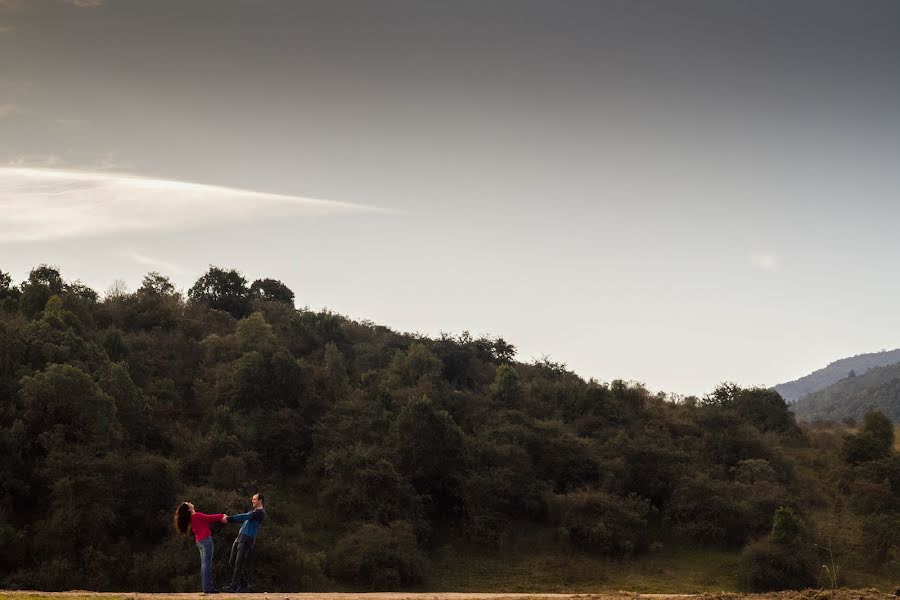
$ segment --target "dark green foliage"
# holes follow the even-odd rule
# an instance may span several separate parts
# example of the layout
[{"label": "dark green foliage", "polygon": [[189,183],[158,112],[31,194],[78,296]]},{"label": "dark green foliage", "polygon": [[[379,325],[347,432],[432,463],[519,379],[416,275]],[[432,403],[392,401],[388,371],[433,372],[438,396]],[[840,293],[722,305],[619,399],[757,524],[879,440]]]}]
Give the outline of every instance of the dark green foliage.
[{"label": "dark green foliage", "polygon": [[500,402],[506,404],[511,404],[520,398],[521,391],[521,387],[518,374],[513,366],[504,364],[498,367],[494,382],[491,388],[493,396]]},{"label": "dark green foliage", "polygon": [[21,293],[18,287],[11,285],[12,280],[10,275],[0,270],[0,312],[7,313],[14,313],[18,308]]},{"label": "dark green foliage", "polygon": [[396,589],[420,582],[424,578],[426,570],[425,559],[417,545],[414,530],[410,524],[402,521],[396,521],[387,525],[371,524],[363,524],[340,539],[329,557],[328,572],[338,579],[359,585],[374,591]]},{"label": "dark green foliage", "polygon": [[873,411],[865,414],[862,428],[858,433],[847,435],[844,440],[844,445],[842,449],[842,454],[845,461],[851,464],[857,464],[872,461],[889,456],[893,449],[894,437],[894,425],[882,412]]},{"label": "dark green foliage", "polygon": [[419,493],[446,496],[454,493],[458,486],[457,478],[464,468],[464,434],[446,411],[437,408],[428,397],[424,396],[408,403],[400,412],[392,425],[391,441],[397,452],[400,471],[407,476]]},{"label": "dark green foliage", "polygon": [[900,515],[896,512],[878,513],[868,515],[863,522],[862,538],[867,557],[874,565],[880,565],[886,562],[894,551],[900,548]]},{"label": "dark green foliage", "polygon": [[251,298],[284,303],[293,306],[294,302],[294,292],[280,281],[273,279],[268,278],[264,279],[258,279],[253,282],[250,287],[249,292]]},{"label": "dark green foliage", "polygon": [[58,269],[45,265],[41,265],[30,272],[28,279],[21,286],[22,293],[19,302],[22,312],[29,318],[34,318],[41,313],[51,296],[62,294],[64,285],[62,278]]},{"label": "dark green foliage", "polygon": [[473,436],[467,439],[468,462],[474,467],[462,483],[465,512],[464,531],[469,539],[492,546],[501,546],[508,537],[511,521],[522,519],[531,520],[541,517],[546,511],[544,495],[547,486],[535,477],[530,455],[519,445],[494,441],[489,436],[481,437]]},{"label": "dark green foliage", "polygon": [[766,538],[748,545],[743,552],[742,561],[745,576],[751,591],[764,591],[790,589],[802,589],[815,586],[817,579],[819,561],[803,519],[790,508],[780,507],[775,511],[771,534]]},{"label": "dark green foliage", "polygon": [[671,521],[676,531],[689,538],[704,543],[724,543],[734,545],[744,543],[749,533],[749,527],[744,516],[737,491],[729,482],[714,478],[704,473],[696,473],[686,477],[677,483],[666,515]]},{"label": "dark green foliage", "polygon": [[755,592],[792,589],[796,590],[815,587],[817,583],[817,568],[819,564],[815,551],[812,547],[797,550],[780,546],[768,539],[750,543],[745,549],[742,555],[742,566],[748,587]]},{"label": "dark green foliage", "polygon": [[806,533],[805,524],[802,518],[791,509],[786,507],[779,507],[774,514],[771,538],[776,545],[788,547],[798,545],[804,542],[806,538]]},{"label": "dark green foliage", "polygon": [[319,496],[325,505],[331,507],[341,516],[349,519],[378,521],[383,524],[418,514],[420,510],[420,502],[409,482],[399,474],[390,458],[382,448],[360,444],[356,444],[348,447],[337,448],[327,453],[322,459],[325,480],[319,492]]},{"label": "dark green foliage", "polygon": [[204,304],[210,308],[227,312],[237,319],[249,314],[251,305],[250,296],[250,291],[247,286],[247,280],[236,270],[227,270],[211,265],[209,270],[194,284],[188,292],[188,299]]},{"label": "dark green foliage", "polygon": [[[803,491],[780,447],[805,444],[778,394],[726,384],[704,401],[675,403],[634,383],[585,381],[555,361],[514,362],[515,349],[501,338],[408,335],[332,313],[293,309],[291,291],[275,280],[259,279],[249,288],[241,273],[211,267],[184,298],[166,277],[151,272],[133,294],[117,286],[101,300],[81,283],[65,281],[55,268],[38,267],[18,291],[0,276],[0,297],[11,299],[0,312],[0,587],[192,591],[198,587],[197,551],[189,539],[175,535],[170,518],[178,502],[191,499],[202,512],[246,511],[249,494],[264,488],[270,515],[252,560],[253,579],[268,591],[332,589],[338,584],[391,590],[424,582],[428,554],[442,543],[474,543],[493,548],[516,544],[525,530],[541,532],[562,551],[619,557],[636,556],[658,543],[736,545],[771,531],[773,512]],[[862,427],[876,449],[850,464],[842,479],[849,506],[865,515],[896,514],[900,480],[896,457],[885,449],[889,432],[876,418]],[[897,545],[887,524],[873,521],[866,530],[880,559],[889,560]],[[217,577],[225,578],[224,559],[234,528],[215,527]]]},{"label": "dark green foliage", "polygon": [[648,522],[653,511],[648,500],[637,496],[622,497],[600,492],[577,492],[559,498],[557,502],[560,506],[556,508],[561,514],[560,530],[576,547],[609,556],[629,556],[645,550],[649,543]]},{"label": "dark green foliage", "polygon": [[121,433],[114,400],[108,395],[81,369],[68,365],[55,364],[32,376],[27,376],[21,380],[22,416],[26,426],[40,448],[47,453],[57,452],[69,445],[81,446],[92,451],[102,452],[116,446],[120,439]]},{"label": "dark green foliage", "polygon": [[106,304],[110,311],[108,318],[116,319],[121,322],[124,329],[131,330],[171,330],[176,326],[182,313],[181,296],[176,290],[168,278],[152,271],[144,277],[141,286],[133,295],[118,299],[107,300]]}]

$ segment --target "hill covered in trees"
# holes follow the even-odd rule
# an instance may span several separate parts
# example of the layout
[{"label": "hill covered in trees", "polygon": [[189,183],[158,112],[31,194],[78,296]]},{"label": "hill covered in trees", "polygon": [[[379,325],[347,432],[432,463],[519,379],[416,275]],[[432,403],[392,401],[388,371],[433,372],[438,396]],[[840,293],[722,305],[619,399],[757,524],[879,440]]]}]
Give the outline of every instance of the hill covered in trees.
[{"label": "hill covered in trees", "polygon": [[842,421],[846,419],[860,421],[866,412],[873,410],[881,411],[896,423],[900,423],[900,364],[873,368],[864,374],[847,377],[828,387],[803,397],[792,408],[796,413],[798,418],[808,421],[821,420]]},{"label": "hill covered in trees", "polygon": [[796,380],[776,385],[774,388],[790,405],[807,395],[816,392],[852,375],[861,375],[871,369],[900,363],[900,349],[862,354],[834,361],[824,367]]},{"label": "hill covered in trees", "polygon": [[444,556],[474,553],[502,561],[511,548],[528,548],[538,539],[560,557],[605,557],[627,563],[658,552],[708,548],[742,552],[747,588],[805,587],[819,582],[823,545],[842,560],[844,577],[896,577],[900,572],[900,459],[892,450],[893,430],[874,412],[856,434],[801,429],[777,392],[724,384],[707,397],[674,400],[635,383],[584,381],[557,362],[516,362],[515,347],[503,339],[460,334],[428,339],[324,311],[294,308],[294,292],[275,279],[246,280],[239,272],[212,267],[183,296],[164,275],[149,273],[136,291],[112,290],[104,296],[41,265],[19,286],[0,273],[0,588],[176,591],[197,589],[197,548],[172,528],[172,513],[178,502],[191,499],[202,512],[246,511],[248,494],[264,491],[269,515],[252,560],[257,590],[428,589]]}]

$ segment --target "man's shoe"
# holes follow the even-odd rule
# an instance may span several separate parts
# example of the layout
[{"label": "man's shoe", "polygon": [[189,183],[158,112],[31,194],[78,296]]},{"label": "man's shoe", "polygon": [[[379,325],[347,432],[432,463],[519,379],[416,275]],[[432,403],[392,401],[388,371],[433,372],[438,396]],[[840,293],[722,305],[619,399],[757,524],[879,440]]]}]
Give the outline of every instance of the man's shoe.
[{"label": "man's shoe", "polygon": [[251,587],[248,583],[247,585],[241,586],[237,591],[237,593],[249,593],[251,589]]},{"label": "man's shoe", "polygon": [[236,593],[236,590],[230,585],[220,589],[219,592],[224,593]]}]

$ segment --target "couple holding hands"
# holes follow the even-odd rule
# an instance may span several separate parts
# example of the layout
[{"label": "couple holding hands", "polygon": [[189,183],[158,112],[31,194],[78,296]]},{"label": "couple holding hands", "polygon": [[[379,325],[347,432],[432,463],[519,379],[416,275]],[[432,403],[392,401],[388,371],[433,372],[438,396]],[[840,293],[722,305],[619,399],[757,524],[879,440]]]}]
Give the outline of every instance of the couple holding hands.
[{"label": "couple holding hands", "polygon": [[194,534],[196,544],[200,552],[202,589],[204,594],[219,593],[213,584],[212,565],[214,545],[210,525],[214,523],[240,522],[242,526],[232,546],[229,563],[234,569],[232,583],[220,591],[230,593],[248,592],[249,585],[243,574],[244,565],[253,546],[259,530],[265,518],[264,499],[262,493],[255,493],[251,499],[252,510],[238,515],[207,514],[196,511],[192,502],[183,502],[176,511],[174,520],[176,529],[183,534],[187,534],[189,530]]}]

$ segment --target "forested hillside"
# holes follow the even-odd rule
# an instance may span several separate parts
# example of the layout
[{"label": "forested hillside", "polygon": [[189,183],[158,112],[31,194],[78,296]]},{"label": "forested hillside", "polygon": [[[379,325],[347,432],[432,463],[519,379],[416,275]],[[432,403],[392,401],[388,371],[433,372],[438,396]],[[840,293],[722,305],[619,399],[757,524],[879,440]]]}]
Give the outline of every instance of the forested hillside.
[{"label": "forested hillside", "polygon": [[900,348],[894,350],[863,354],[834,361],[824,367],[796,380],[776,385],[774,389],[790,404],[796,402],[805,396],[823,389],[849,376],[859,376],[874,368],[892,365],[900,364]]},{"label": "forested hillside", "polygon": [[[191,499],[200,511],[233,513],[248,509],[248,494],[263,490],[269,515],[251,564],[258,590],[428,588],[443,548],[472,548],[495,556],[525,543],[525,533],[537,531],[561,554],[630,560],[668,548],[742,548],[748,588],[815,586],[826,543],[882,573],[897,573],[900,497],[900,460],[892,450],[893,430],[872,414],[859,433],[845,435],[800,430],[782,398],[775,391],[724,385],[707,397],[672,400],[634,383],[585,381],[554,361],[517,362],[514,346],[503,339],[458,334],[429,339],[331,313],[294,308],[294,292],[275,279],[246,280],[240,273],[213,267],[183,295],[162,275],[150,272],[133,294],[118,286],[103,296],[43,265],[18,286],[0,272],[0,587],[25,589],[192,590],[198,586],[197,548],[172,528],[172,514],[178,502]],[[222,554],[236,531],[222,527],[214,531]]]},{"label": "forested hillside", "polygon": [[874,368],[863,374],[846,378],[826,388],[806,396],[797,402],[792,408],[800,419],[809,421],[818,420],[840,421],[850,419],[859,422],[867,411],[878,410],[889,416],[895,423],[900,423],[900,363],[889,366]]}]

